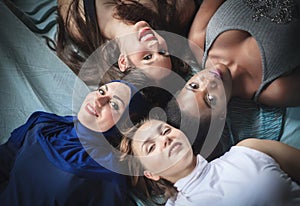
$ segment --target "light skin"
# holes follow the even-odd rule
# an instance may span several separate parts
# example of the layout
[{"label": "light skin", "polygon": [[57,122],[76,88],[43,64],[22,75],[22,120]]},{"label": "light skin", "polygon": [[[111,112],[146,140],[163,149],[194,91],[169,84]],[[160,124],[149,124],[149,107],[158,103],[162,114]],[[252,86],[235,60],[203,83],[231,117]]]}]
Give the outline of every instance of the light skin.
[{"label": "light skin", "polygon": [[[261,54],[256,39],[248,33],[240,30],[228,30],[219,35],[214,42],[208,53],[208,60],[205,66],[208,67],[215,64],[224,64],[230,71],[232,78],[232,84],[234,89],[233,96],[247,99],[251,99],[262,83],[262,70],[263,72]],[[291,74],[276,79],[269,85],[265,88],[258,98],[258,102],[270,106],[278,106],[283,107],[300,105],[300,99],[299,95],[295,95],[298,91],[300,87],[300,67],[297,67]],[[205,37],[207,25],[211,17],[225,0],[212,1],[204,0],[193,21],[189,34],[189,39],[195,44],[191,44],[191,49],[201,65],[202,55],[204,48]]]},{"label": "light skin", "polygon": [[130,101],[130,88],[125,84],[118,82],[112,82],[102,86],[96,91],[90,92],[86,97],[82,104],[80,109],[78,113],[78,119],[83,125],[92,130],[98,132],[103,132],[107,131],[115,125],[118,121],[122,115]]},{"label": "light skin", "polygon": [[144,175],[148,178],[156,181],[162,178],[166,179],[172,182],[176,182],[177,180],[189,174],[193,169],[196,163],[196,159],[194,155],[191,147],[188,140],[184,134],[179,130],[161,121],[155,120],[149,120],[140,127],[133,137],[132,148],[134,153],[142,163],[145,168]]},{"label": "light skin", "polygon": [[[148,178],[156,181],[163,177],[173,183],[190,174],[196,166],[196,156],[194,156],[186,136],[182,132],[159,120],[148,120],[139,128],[133,137],[132,147],[134,155],[136,155],[145,168],[144,175]],[[300,150],[287,145],[278,141],[249,138],[238,143],[237,146],[242,146],[251,148],[262,152],[270,156],[276,160],[280,166],[282,170],[292,177],[296,182],[300,183],[300,165],[298,160],[300,157]],[[172,147],[174,152],[170,152]],[[180,145],[175,148],[174,145]]]},{"label": "light skin", "polygon": [[[104,0],[95,1],[98,25],[101,30],[103,35],[108,39],[112,40],[116,39],[120,47],[121,54],[118,60],[118,64],[121,71],[124,72],[132,66],[142,69],[150,77],[159,80],[169,75],[172,67],[171,62],[168,52],[168,48],[165,40],[144,21],[140,21],[133,25],[125,22],[114,17],[115,5],[106,3],[110,3],[110,1]],[[176,8],[178,9],[179,15],[183,16],[182,20],[185,25],[192,19],[193,13],[189,11],[195,11],[195,5],[193,0],[178,0]],[[153,2],[148,0],[140,0],[139,2],[147,7],[152,8]],[[64,16],[64,11],[70,3],[70,1],[62,2],[64,1],[58,1],[58,5],[63,5],[62,12]],[[141,38],[144,34],[148,38]],[[83,9],[83,4],[80,5]]]},{"label": "light skin", "polygon": [[[133,25],[127,25],[127,24],[123,27],[119,27],[118,33],[116,35],[117,40],[121,53],[118,60],[118,64],[121,71],[124,72],[132,65],[139,68],[144,70],[144,72],[155,79],[159,79],[169,75],[172,66],[168,51],[168,48],[165,40],[156,32],[150,28],[149,24],[144,21],[140,21]],[[166,68],[164,69],[158,69],[160,68]]]}]

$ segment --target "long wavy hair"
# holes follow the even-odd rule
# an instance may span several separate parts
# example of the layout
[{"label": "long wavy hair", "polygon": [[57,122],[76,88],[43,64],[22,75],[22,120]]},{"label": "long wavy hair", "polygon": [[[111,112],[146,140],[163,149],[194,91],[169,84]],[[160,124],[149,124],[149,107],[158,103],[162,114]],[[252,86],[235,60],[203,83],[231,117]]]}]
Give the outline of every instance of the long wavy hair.
[{"label": "long wavy hair", "polygon": [[[79,5],[81,0],[74,0],[70,5],[67,11],[67,15],[65,20],[60,12],[61,8],[58,8],[58,18],[57,16],[58,27],[56,51],[58,56],[71,68],[74,73],[78,75],[82,66],[88,57],[99,47],[109,40],[104,36],[96,23],[87,18],[86,20],[83,8]],[[114,18],[122,20],[126,23],[133,24],[142,20],[147,21],[152,28],[158,30],[166,30],[178,34],[183,34],[185,30],[178,25],[179,19],[176,8],[176,0],[166,0],[156,1],[152,0],[156,8],[157,9],[151,9],[134,0],[123,1],[117,0],[112,0],[106,4],[115,5],[115,9]],[[184,77],[189,74],[191,68],[186,62],[177,57],[171,55],[172,70]],[[117,62],[108,70],[107,70],[105,83],[111,79],[118,79],[123,77],[127,73],[123,73],[119,70]],[[119,48],[116,45],[113,52],[107,52],[115,55],[120,54]]]},{"label": "long wavy hair", "polygon": [[[123,161],[127,161],[129,166],[129,170],[132,174],[131,178],[131,182],[134,187],[137,188],[136,190],[141,192],[148,197],[158,196],[158,195],[162,196],[166,199],[176,197],[177,193],[178,192],[173,183],[165,179],[161,178],[157,181],[150,180],[144,176],[142,176],[144,168],[142,164],[138,158],[134,157],[134,153],[132,149],[132,140],[134,135],[139,128],[147,121],[153,119],[162,120],[176,128],[181,130],[187,137],[190,141],[193,151],[194,155],[200,154],[199,153],[207,136],[210,124],[211,118],[204,118],[200,121],[180,111],[180,108],[175,98],[174,98],[169,101],[167,105],[164,109],[166,113],[167,119],[163,120],[165,118],[159,113],[155,114],[150,117],[149,116],[137,123],[134,127],[130,128],[125,132],[124,131],[120,146],[119,148],[122,154],[121,159]],[[194,142],[192,142],[194,133],[189,130],[197,129],[196,137]]]},{"label": "long wavy hair", "polygon": [[152,199],[153,197],[162,196],[166,200],[173,197],[177,194],[177,190],[174,186],[174,184],[165,179],[161,178],[157,181],[151,180],[142,175],[144,170],[142,163],[138,159],[138,158],[134,156],[134,153],[132,149],[132,141],[133,137],[136,132],[145,122],[150,119],[145,119],[140,122],[133,127],[126,131],[123,135],[120,146],[120,150],[122,154],[121,161],[127,161],[129,167],[129,171],[131,175],[131,183],[135,190],[137,195],[144,195],[148,198]]}]

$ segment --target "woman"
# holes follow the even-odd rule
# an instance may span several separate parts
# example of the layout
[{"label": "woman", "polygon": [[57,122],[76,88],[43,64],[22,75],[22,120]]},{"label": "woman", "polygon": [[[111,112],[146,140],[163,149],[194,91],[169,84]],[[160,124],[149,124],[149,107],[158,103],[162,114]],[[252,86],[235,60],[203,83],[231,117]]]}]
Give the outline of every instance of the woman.
[{"label": "woman", "polygon": [[14,130],[8,141],[0,147],[1,185],[0,202],[5,205],[121,205],[128,201],[128,187],[126,183],[126,177],[114,171],[119,171],[125,166],[120,163],[114,148],[118,145],[120,136],[118,126],[137,114],[142,114],[146,104],[144,96],[131,84],[122,80],[116,80],[102,86],[96,91],[90,92],[83,102],[77,116],[60,116],[44,112],[36,112],[32,114],[24,125]]},{"label": "woman", "polygon": [[234,95],[242,98],[251,99],[261,104],[272,106],[294,106],[299,104],[299,98],[296,94],[299,88],[300,70],[299,71],[300,63],[298,56],[300,55],[300,42],[298,37],[300,33],[299,9],[300,1],[280,1],[274,2],[262,1],[258,2],[254,1],[247,1],[230,0],[217,2],[204,1],[202,6],[208,9],[209,13],[212,17],[202,18],[203,10],[200,8],[194,20],[190,33],[189,39],[197,44],[205,52],[202,61],[201,56],[197,56],[200,62],[203,66],[208,67],[213,64],[221,63],[227,66],[233,79],[233,86],[237,92]]},{"label": "woman", "polygon": [[[118,48],[114,51],[114,55],[119,57],[117,68],[113,67],[108,72],[112,72],[116,79],[123,75],[126,70],[135,67],[149,69],[149,66],[161,67],[171,69],[171,61],[172,63],[172,68],[182,76],[186,76],[189,71],[186,65],[178,58],[169,55],[168,49],[165,40],[150,28],[169,30],[165,28],[175,28],[176,31],[182,31],[186,26],[191,21],[195,11],[195,4],[193,0],[160,1],[158,2],[150,0],[137,1],[133,0],[123,1],[112,1],[108,0],[100,1],[91,1],[75,0],[71,2],[58,1],[59,7],[59,30],[57,44],[57,53],[60,58],[69,65],[76,74],[78,74],[83,62],[97,49],[109,40],[117,39]],[[130,33],[135,33],[134,35],[137,40],[129,45],[140,45],[139,50],[128,50],[128,45],[123,44],[127,42],[126,35],[123,40],[120,37]],[[162,74],[162,70],[150,75],[158,80],[168,75],[168,71]],[[140,33],[147,35],[147,38],[141,38]],[[139,22],[143,22],[142,28]]]},{"label": "woman", "polygon": [[210,68],[212,64],[222,64],[228,67],[232,79],[234,91],[227,110],[225,134],[234,144],[239,140],[253,136],[260,138],[281,140],[282,139],[291,139],[292,134],[288,132],[288,127],[285,123],[290,116],[286,115],[298,108],[285,108],[291,106],[297,106],[299,102],[298,92],[300,73],[299,66],[300,42],[298,37],[300,33],[299,14],[299,1],[253,1],[221,0],[219,1],[203,1],[191,27],[188,39],[196,43],[191,47],[201,66]]},{"label": "woman", "polygon": [[211,162],[207,162],[201,155],[194,155],[189,142],[185,134],[181,131],[162,121],[154,119],[150,119],[143,122],[131,129],[122,141],[121,150],[127,158],[131,161],[130,166],[134,165],[133,170],[133,175],[135,179],[142,175],[154,182],[153,184],[160,185],[168,195],[168,200],[166,205],[231,205],[235,204],[242,205],[295,205],[299,204],[300,198],[300,186],[296,183],[300,183],[300,169],[298,161],[295,160],[300,157],[300,150],[291,147],[277,141],[253,139],[247,139],[232,147],[231,150],[221,157]]},{"label": "woman", "polygon": [[[210,68],[204,69],[193,76],[180,91],[177,95],[167,106],[168,113],[176,113],[188,119],[195,119],[209,125],[209,131],[204,130],[207,133],[207,138],[196,139],[197,133],[191,142],[196,153],[200,153],[201,148],[206,149],[206,152],[200,154],[206,157],[210,154],[221,138],[218,150],[214,152],[217,156],[228,150],[231,146],[243,139],[250,137],[256,137],[262,139],[268,139],[279,140],[282,136],[281,130],[283,129],[281,126],[283,120],[282,113],[285,104],[278,108],[272,106],[280,104],[277,102],[282,102],[282,96],[273,96],[273,105],[257,105],[249,99],[237,102],[233,100],[238,97],[243,100],[242,94],[246,92],[244,87],[234,87],[239,79],[232,76],[229,68],[221,64],[217,64]],[[287,92],[292,89],[298,82],[294,82],[289,90],[289,85],[285,85]],[[295,106],[300,104],[295,97],[295,101],[290,99]],[[299,145],[295,139],[293,146]],[[177,103],[182,113],[178,112]],[[206,146],[203,146],[204,141],[207,141]],[[197,132],[198,127],[192,129]],[[176,122],[179,124],[180,129],[180,122]],[[201,133],[205,132],[199,131]]]}]

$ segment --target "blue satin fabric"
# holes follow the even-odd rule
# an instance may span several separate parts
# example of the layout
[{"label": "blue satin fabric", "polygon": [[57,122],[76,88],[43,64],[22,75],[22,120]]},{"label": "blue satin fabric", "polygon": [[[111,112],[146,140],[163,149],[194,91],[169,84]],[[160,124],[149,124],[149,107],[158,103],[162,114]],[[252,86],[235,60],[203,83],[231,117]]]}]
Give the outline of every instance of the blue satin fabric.
[{"label": "blue satin fabric", "polygon": [[[80,124],[76,117],[69,116],[63,117],[48,113],[42,112],[35,112],[30,117],[26,123],[12,132],[11,136],[6,144],[0,146],[0,178],[1,184],[0,203],[6,205],[122,205],[126,199],[126,177],[120,174],[113,172],[99,164],[102,160],[109,163],[112,167],[122,167],[118,159],[108,147],[104,147],[105,139],[101,133],[94,132],[86,128]],[[99,151],[96,156],[96,161],[87,153],[81,142],[92,143],[94,151]],[[77,138],[83,134],[83,139]]]}]

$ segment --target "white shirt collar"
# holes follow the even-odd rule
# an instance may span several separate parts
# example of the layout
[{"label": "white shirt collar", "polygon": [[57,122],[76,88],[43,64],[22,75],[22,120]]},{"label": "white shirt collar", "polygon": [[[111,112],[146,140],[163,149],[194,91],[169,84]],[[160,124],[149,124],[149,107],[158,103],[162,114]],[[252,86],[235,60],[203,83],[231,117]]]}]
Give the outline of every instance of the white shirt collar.
[{"label": "white shirt collar", "polygon": [[175,183],[174,186],[177,188],[178,192],[182,193],[183,192],[184,194],[184,190],[188,188],[191,182],[192,182],[200,176],[205,168],[208,164],[207,160],[202,157],[201,155],[197,155],[197,159],[196,166],[192,172],[187,176],[183,178],[182,178]]}]

